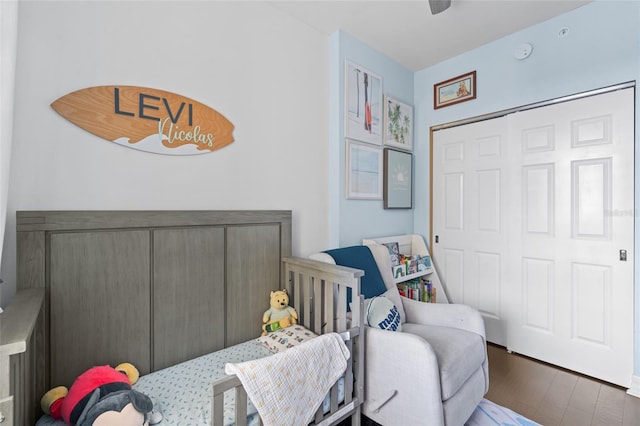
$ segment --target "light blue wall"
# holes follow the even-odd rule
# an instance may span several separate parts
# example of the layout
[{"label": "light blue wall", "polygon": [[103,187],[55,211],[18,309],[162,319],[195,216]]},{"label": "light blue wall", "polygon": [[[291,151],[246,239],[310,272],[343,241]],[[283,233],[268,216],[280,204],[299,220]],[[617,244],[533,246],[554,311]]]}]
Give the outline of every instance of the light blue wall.
[{"label": "light blue wall", "polygon": [[[640,1],[603,1],[595,2],[413,74],[383,55],[344,33],[335,33],[331,40],[331,141],[330,166],[336,180],[330,182],[331,242],[342,245],[358,243],[363,236],[393,235],[399,233],[416,233],[428,237],[430,232],[429,130],[432,126],[630,81],[640,79]],[[383,91],[413,102],[415,109],[414,150],[414,209],[407,211],[384,211],[381,202],[344,200],[344,139],[342,130],[343,96],[342,71],[345,57],[383,76]],[[478,99],[437,110],[433,110],[433,84],[473,70],[477,71]],[[636,227],[635,268],[635,343],[640,341],[640,228]],[[524,41],[534,45],[532,56],[519,62],[513,56],[514,49]],[[640,344],[635,344],[635,375],[640,375]],[[635,177],[636,205],[640,203],[640,172]],[[569,34],[561,39],[557,36],[562,27],[569,27]],[[640,149],[636,149],[636,169],[640,171]],[[636,111],[636,128],[640,128],[640,114]],[[640,105],[640,91],[636,90],[636,104]],[[636,146],[640,139],[636,131]],[[413,227],[408,224],[413,219]]]},{"label": "light blue wall", "polygon": [[344,83],[343,72],[345,59],[364,67],[382,78],[382,92],[412,105],[413,100],[413,72],[344,32],[338,31],[330,36],[330,110],[329,189],[330,241],[332,246],[343,246],[361,244],[362,238],[411,233],[413,229],[413,210],[384,210],[382,200],[353,200],[345,198],[345,172],[344,103]]}]

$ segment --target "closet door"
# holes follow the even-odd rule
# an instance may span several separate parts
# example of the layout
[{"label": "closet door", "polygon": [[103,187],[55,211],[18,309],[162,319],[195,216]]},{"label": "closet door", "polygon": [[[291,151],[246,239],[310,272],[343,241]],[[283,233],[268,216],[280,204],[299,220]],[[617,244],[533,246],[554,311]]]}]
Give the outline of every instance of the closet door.
[{"label": "closet door", "polygon": [[270,292],[281,288],[280,273],[281,269],[280,260],[280,226],[276,224],[268,225],[232,226],[227,227],[227,305],[226,309],[227,323],[227,330],[226,347],[258,337],[261,333],[262,315],[269,308]]},{"label": "closet door", "polygon": [[65,385],[70,386],[77,376],[94,365],[116,365],[122,362],[131,362],[144,374],[150,372],[150,280],[149,231],[97,232],[55,233],[50,236],[50,278],[51,378],[51,386]]},{"label": "closet door", "polygon": [[153,369],[157,370],[223,348],[225,332],[224,249],[224,227],[195,227],[157,230],[153,232],[154,247],[153,266],[154,286],[153,290],[154,342],[154,357]]},{"label": "closet door", "polygon": [[[502,118],[434,132],[433,161],[433,233],[439,240],[433,244],[434,259],[453,301],[469,304],[481,310],[485,319],[488,340],[507,346],[511,350],[623,386],[629,387],[633,368],[634,200],[634,89],[626,89],[515,113]],[[489,144],[498,134],[504,143]],[[486,150],[490,145],[500,149]]]},{"label": "closet door", "polygon": [[513,140],[519,147],[518,169],[512,178],[519,189],[512,194],[521,214],[514,215],[512,256],[514,292],[510,297],[520,308],[509,327],[509,346],[513,350],[626,387],[630,385],[633,365],[634,183],[634,89],[627,89],[514,114],[509,121]]},{"label": "closet door", "polygon": [[486,334],[489,341],[505,346],[507,342],[506,317],[510,306],[503,296],[509,283],[506,277],[509,261],[508,233],[507,226],[510,220],[509,195],[511,191],[510,163],[508,158],[510,147],[507,134],[506,117],[494,119],[434,132],[433,179],[433,224],[436,243],[432,243],[434,260],[446,281],[446,288],[452,302],[471,305],[481,312],[485,321]]}]

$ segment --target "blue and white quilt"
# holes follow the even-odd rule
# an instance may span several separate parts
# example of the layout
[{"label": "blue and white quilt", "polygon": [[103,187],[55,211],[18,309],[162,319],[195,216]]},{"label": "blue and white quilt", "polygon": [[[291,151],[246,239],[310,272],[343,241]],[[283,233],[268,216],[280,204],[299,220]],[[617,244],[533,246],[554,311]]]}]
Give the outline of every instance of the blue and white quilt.
[{"label": "blue and white quilt", "polygon": [[[149,396],[154,404],[154,409],[158,410],[165,416],[159,426],[211,426],[212,383],[219,379],[226,377],[225,363],[238,363],[263,358],[274,354],[267,347],[255,339],[226,348],[140,377],[132,388]],[[224,426],[234,425],[235,401],[235,392],[229,391],[224,394]],[[257,411],[249,399],[247,410],[247,425],[259,425]],[[45,415],[38,420],[35,426],[65,426],[65,423]],[[343,399],[344,392],[343,378],[339,382],[339,400]],[[329,409],[330,402],[328,395],[323,404],[325,412]]]}]

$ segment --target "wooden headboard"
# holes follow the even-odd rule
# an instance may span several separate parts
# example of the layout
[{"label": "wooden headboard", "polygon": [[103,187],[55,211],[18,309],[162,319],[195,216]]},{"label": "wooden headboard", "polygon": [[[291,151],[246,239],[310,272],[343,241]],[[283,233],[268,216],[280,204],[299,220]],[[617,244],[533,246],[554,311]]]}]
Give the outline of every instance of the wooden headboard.
[{"label": "wooden headboard", "polygon": [[17,216],[17,289],[44,288],[45,356],[37,362],[45,389],[60,385],[69,386],[80,373],[95,365],[131,362],[144,374],[256,337],[261,333],[262,314],[268,305],[270,291],[279,288],[283,275],[281,259],[291,255],[291,211],[18,211]]}]

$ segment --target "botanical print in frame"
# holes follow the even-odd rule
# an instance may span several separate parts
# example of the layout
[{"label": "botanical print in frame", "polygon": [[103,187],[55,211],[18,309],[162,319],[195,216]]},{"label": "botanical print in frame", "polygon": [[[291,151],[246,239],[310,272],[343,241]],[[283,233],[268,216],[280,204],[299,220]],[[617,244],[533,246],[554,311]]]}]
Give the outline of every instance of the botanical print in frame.
[{"label": "botanical print in frame", "polygon": [[382,191],[383,183],[382,166],[383,150],[380,148],[350,140],[346,140],[346,198],[351,199],[367,199],[378,200],[382,199]]},{"label": "botanical print in frame", "polygon": [[412,209],[412,154],[410,153],[388,148],[384,148],[384,209]]},{"label": "botanical print in frame", "polygon": [[434,85],[434,109],[436,109],[471,100],[476,98],[476,71],[472,71],[472,72],[458,76],[440,83]]},{"label": "botanical print in frame", "polygon": [[382,145],[382,129],[383,125],[382,114],[382,78],[365,68],[345,60],[345,137],[354,139],[378,145]]},{"label": "botanical print in frame", "polygon": [[413,140],[413,107],[397,100],[385,94],[384,101],[384,144],[390,146],[410,151],[412,150]]}]

